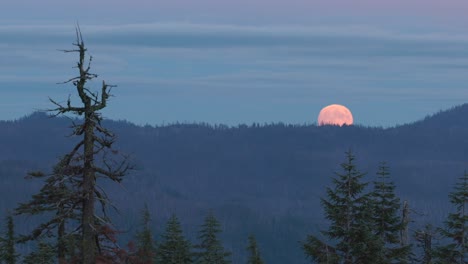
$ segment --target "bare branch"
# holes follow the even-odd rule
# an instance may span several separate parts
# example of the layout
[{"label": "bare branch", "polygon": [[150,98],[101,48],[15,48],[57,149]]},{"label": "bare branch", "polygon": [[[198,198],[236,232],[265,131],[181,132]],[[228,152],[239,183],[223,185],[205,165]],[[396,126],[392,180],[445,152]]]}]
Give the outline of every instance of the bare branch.
[{"label": "bare branch", "polygon": [[55,105],[57,106],[57,108],[48,110],[48,111],[52,111],[57,112],[57,116],[59,114],[63,114],[69,112],[74,112],[80,114],[84,112],[85,110],[85,108],[79,107],[75,107],[71,106],[69,100],[67,103],[67,107],[64,106],[50,98],[49,97],[49,101]]},{"label": "bare branch", "polygon": [[96,126],[96,129],[100,132],[104,134],[109,137],[115,137],[115,135],[113,133],[106,129],[100,126]]},{"label": "bare branch", "polygon": [[65,84],[76,81],[80,79],[80,77],[74,77],[70,79],[62,82],[56,83],[57,84]]}]

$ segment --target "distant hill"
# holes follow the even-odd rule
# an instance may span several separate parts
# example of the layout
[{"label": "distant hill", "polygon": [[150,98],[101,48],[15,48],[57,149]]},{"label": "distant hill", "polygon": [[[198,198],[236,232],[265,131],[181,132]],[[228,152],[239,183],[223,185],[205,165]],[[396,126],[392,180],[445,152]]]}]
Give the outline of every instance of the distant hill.
[{"label": "distant hill", "polygon": [[[343,160],[345,151],[350,149],[356,154],[359,168],[368,173],[367,180],[373,180],[379,161],[388,162],[400,196],[409,201],[415,211],[414,217],[419,223],[438,222],[447,211],[447,195],[453,183],[468,167],[468,103],[430,116],[418,122],[388,129],[356,126],[341,127],[329,126],[324,127],[280,124],[226,126],[201,124],[175,124],[158,127],[138,126],[122,121],[107,121],[105,125],[118,135],[118,148],[131,155],[139,169],[128,176],[121,186],[105,183],[122,214],[117,221],[124,231],[134,232],[142,206],[147,201],[155,221],[155,230],[157,234],[171,213],[177,213],[187,234],[193,239],[206,211],[212,208],[223,225],[226,244],[234,251],[234,263],[242,263],[248,234],[255,233],[268,264],[307,263],[298,242],[312,232],[316,232],[324,223],[319,199]],[[69,137],[71,121],[67,118],[50,118],[42,112],[33,114],[15,121],[0,121],[0,213],[13,208],[17,202],[26,200],[41,184],[23,179],[26,172],[33,169],[50,169],[58,157],[69,150],[75,140]],[[20,228],[26,229],[32,223],[24,222]]]}]

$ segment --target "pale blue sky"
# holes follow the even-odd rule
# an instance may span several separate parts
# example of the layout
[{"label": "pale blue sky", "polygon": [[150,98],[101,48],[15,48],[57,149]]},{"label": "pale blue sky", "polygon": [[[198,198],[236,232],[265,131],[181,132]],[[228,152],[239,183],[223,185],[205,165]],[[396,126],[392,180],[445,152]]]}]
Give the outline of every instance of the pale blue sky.
[{"label": "pale blue sky", "polygon": [[74,22],[79,21],[88,47],[94,58],[94,71],[109,83],[117,84],[110,106],[105,112],[106,117],[124,119],[141,124],[157,124],[178,122],[201,122],[230,124],[260,122],[313,123],[322,107],[335,103],[346,105],[353,113],[358,124],[390,126],[414,121],[442,109],[468,102],[468,6],[467,1],[401,0],[378,3],[368,0],[344,1],[260,0],[218,1],[210,0],[188,1],[109,1],[26,1],[3,2],[0,12],[0,119],[15,119],[35,110],[49,108],[48,97],[64,101],[72,91],[70,86],[54,84],[74,76],[73,65],[76,59],[75,55],[60,53],[58,49],[69,49],[74,39]]}]

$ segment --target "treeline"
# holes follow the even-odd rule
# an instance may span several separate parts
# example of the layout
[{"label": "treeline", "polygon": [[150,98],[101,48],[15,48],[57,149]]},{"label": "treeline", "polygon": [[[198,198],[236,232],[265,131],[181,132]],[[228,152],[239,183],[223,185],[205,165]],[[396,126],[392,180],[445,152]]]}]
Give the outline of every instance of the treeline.
[{"label": "treeline", "polygon": [[[455,210],[448,215],[442,226],[420,225],[425,227],[412,231],[408,225],[413,222],[408,201],[403,202],[395,195],[395,185],[392,180],[389,166],[384,162],[379,165],[374,181],[365,181],[366,175],[357,168],[354,155],[350,152],[346,152],[346,159],[341,165],[341,170],[332,177],[332,185],[327,188],[325,197],[320,200],[329,224],[328,228],[316,234],[310,235],[300,244],[307,258],[314,263],[367,263],[371,264],[402,263],[468,263],[468,185],[468,173],[462,174],[448,197]],[[156,242],[154,238],[149,209],[146,205],[142,210],[140,227],[133,240],[122,248],[118,242],[119,232],[110,225],[101,226],[100,234],[105,238],[96,242],[100,249],[96,257],[96,263],[161,264],[220,264],[231,263],[231,252],[225,249],[219,236],[222,232],[221,225],[212,212],[208,213],[199,229],[197,240],[194,244],[184,236],[180,222],[176,215],[172,215],[167,222],[165,230]],[[5,220],[4,232],[0,239],[0,263],[23,263],[27,264],[40,263],[82,263],[80,242],[81,236],[73,234],[61,239],[49,231],[35,238],[37,243],[33,252],[23,256],[17,253],[15,245],[26,241],[24,236],[15,236],[13,216],[9,215]],[[257,264],[264,263],[254,235],[246,238],[245,248],[248,253],[247,264]],[[63,253],[59,255],[59,248],[64,249]]]},{"label": "treeline", "polygon": [[[193,244],[185,238],[178,218],[173,214],[168,221],[164,233],[160,235],[160,239],[156,244],[151,226],[151,217],[147,207],[142,210],[140,230],[135,234],[134,239],[124,247],[119,246],[117,240],[118,232],[108,226],[104,227],[105,236],[110,240],[106,243],[101,243],[101,247],[107,247],[107,249],[99,252],[95,258],[95,263],[110,263],[147,264],[153,263],[180,264],[198,263],[203,264],[229,264],[231,253],[225,249],[218,235],[222,232],[220,223],[211,212],[207,214],[199,231],[197,244]],[[15,246],[21,238],[14,235],[14,225],[12,216],[7,216],[6,221],[5,236],[0,239],[0,263],[11,264],[22,263],[27,264],[82,263],[80,248],[77,240],[71,239],[56,241],[50,237],[44,237],[38,240],[34,251],[24,256],[17,253]],[[246,249],[249,254],[249,264],[264,264],[255,238],[252,234],[246,241]],[[65,254],[58,256],[58,247],[65,247]]]},{"label": "treeline", "polygon": [[389,167],[383,162],[378,169],[376,180],[369,182],[364,181],[364,174],[356,167],[355,158],[351,152],[346,152],[346,161],[341,164],[342,171],[337,173],[332,179],[333,185],[326,190],[326,197],[320,200],[330,227],[317,234],[308,236],[303,248],[306,255],[315,263],[421,263],[425,264],[436,263],[468,263],[468,214],[467,210],[468,198],[468,176],[466,172],[459,179],[449,196],[450,202],[453,206],[455,211],[449,214],[441,227],[435,228],[429,225],[411,232],[408,224],[413,221],[410,216],[411,211],[407,200],[402,203],[395,193],[395,186],[390,177]]}]

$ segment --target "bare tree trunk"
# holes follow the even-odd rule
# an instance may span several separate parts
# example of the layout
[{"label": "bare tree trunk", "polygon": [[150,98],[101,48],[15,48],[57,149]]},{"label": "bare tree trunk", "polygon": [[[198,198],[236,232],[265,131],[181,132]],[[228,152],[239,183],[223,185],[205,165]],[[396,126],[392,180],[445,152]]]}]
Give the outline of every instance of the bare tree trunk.
[{"label": "bare tree trunk", "polygon": [[402,228],[400,231],[400,245],[403,246],[407,246],[408,244],[408,231],[410,219],[409,218],[410,211],[408,202],[406,201],[405,200],[403,204],[402,215]]},{"label": "bare tree trunk", "polygon": [[[85,125],[84,140],[84,153],[85,157],[83,171],[83,203],[82,226],[83,224],[82,233],[82,248],[83,264],[91,264],[95,263],[96,253],[96,236],[97,234],[94,215],[95,211],[95,197],[94,193],[95,187],[95,174],[93,169],[94,149],[94,129],[93,114],[89,109],[86,113],[84,127]],[[90,108],[87,104],[85,107]]]}]

